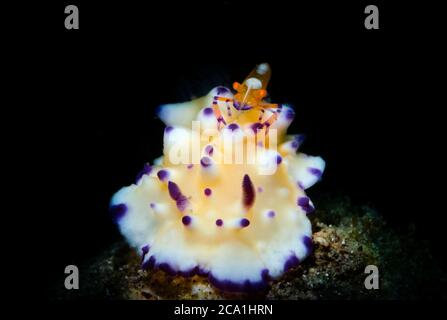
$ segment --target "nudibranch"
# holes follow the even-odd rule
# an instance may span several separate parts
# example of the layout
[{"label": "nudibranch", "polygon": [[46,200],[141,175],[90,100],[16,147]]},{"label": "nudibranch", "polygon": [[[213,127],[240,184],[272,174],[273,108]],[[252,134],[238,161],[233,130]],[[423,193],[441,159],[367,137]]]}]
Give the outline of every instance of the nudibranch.
[{"label": "nudibranch", "polygon": [[264,63],[257,66],[242,83],[235,83],[232,90],[225,87],[216,87],[205,96],[188,102],[163,105],[158,110],[158,116],[165,123],[163,156],[154,160],[153,164],[146,164],[137,177],[135,183],[118,191],[111,200],[111,213],[122,234],[141,256],[142,267],[161,269],[172,275],[185,276],[199,275],[208,277],[211,284],[224,291],[247,292],[266,289],[271,280],[280,277],[283,273],[299,264],[312,251],[312,229],[308,216],[314,209],[314,205],[304,191],[320,180],[326,164],[321,157],[307,155],[298,151],[303,141],[303,135],[288,135],[286,131],[296,115],[291,105],[272,104],[265,101],[267,94],[266,89],[271,73],[269,65]]}]

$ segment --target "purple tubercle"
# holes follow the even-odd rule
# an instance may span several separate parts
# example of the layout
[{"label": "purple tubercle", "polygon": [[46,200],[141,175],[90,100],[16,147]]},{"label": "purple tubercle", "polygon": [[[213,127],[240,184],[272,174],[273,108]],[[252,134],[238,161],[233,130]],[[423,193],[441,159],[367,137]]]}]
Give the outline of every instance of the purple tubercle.
[{"label": "purple tubercle", "polygon": [[153,268],[155,266],[156,260],[154,256],[152,254],[149,259],[142,264],[142,269],[144,270]]},{"label": "purple tubercle", "polygon": [[174,266],[167,262],[158,262],[154,255],[151,255],[142,265],[142,270],[151,269],[158,269],[163,271],[172,276],[176,276],[191,277],[195,275],[203,276],[207,276],[211,284],[217,288],[229,292],[243,292],[247,293],[254,292],[259,292],[267,289],[271,277],[267,268],[260,270],[261,281],[251,281],[247,279],[242,281],[234,281],[227,279],[222,280],[217,278],[211,273],[198,265],[186,270],[179,270]]},{"label": "purple tubercle", "polygon": [[193,276],[198,273],[197,272],[196,269],[197,267],[194,268],[192,268],[188,270],[180,271],[182,270],[178,271],[177,270],[177,275],[181,276],[182,277],[188,278]]},{"label": "purple tubercle", "polygon": [[243,178],[242,184],[243,198],[243,204],[246,209],[246,210],[250,209],[253,205],[255,201],[255,190],[252,182],[248,174],[245,174]]},{"label": "purple tubercle", "polygon": [[197,268],[196,274],[200,276],[207,276],[209,275],[209,271],[198,266],[199,267],[195,267]]},{"label": "purple tubercle", "polygon": [[285,272],[299,265],[300,261],[299,260],[295,254],[292,254],[286,261],[284,265],[284,272]]},{"label": "purple tubercle", "polygon": [[212,162],[212,161],[209,157],[205,156],[201,158],[200,162],[202,166],[202,167],[206,168],[210,166],[211,166]]},{"label": "purple tubercle", "polygon": [[240,226],[244,228],[249,226],[250,225],[250,221],[248,219],[244,218],[243,217],[240,221]]},{"label": "purple tubercle", "polygon": [[203,269],[198,266],[197,266],[187,270],[181,270],[177,272],[177,274],[183,277],[191,277],[195,275],[204,276],[205,276],[209,273]]},{"label": "purple tubercle", "polygon": [[307,254],[310,254],[312,252],[313,248],[313,243],[311,238],[307,236],[303,236],[302,240],[307,250]]},{"label": "purple tubercle", "polygon": [[299,143],[295,140],[294,139],[291,143],[291,147],[294,149],[298,149],[299,145]]},{"label": "purple tubercle", "polygon": [[261,277],[264,281],[268,281],[272,278],[271,277],[269,273],[269,270],[267,269],[262,269],[261,272]]},{"label": "purple tubercle", "polygon": [[154,209],[156,206],[156,204],[154,203],[150,203],[150,208]]},{"label": "purple tubercle", "polygon": [[144,175],[148,175],[152,172],[152,168],[149,163],[145,163],[143,169],[137,174],[136,178],[136,182],[137,184]]},{"label": "purple tubercle", "polygon": [[186,226],[190,225],[192,221],[192,218],[190,216],[186,215],[182,217],[182,223]]},{"label": "purple tubercle", "polygon": [[141,261],[143,264],[145,257],[149,251],[150,247],[149,245],[146,245],[141,248],[142,252],[142,259]]},{"label": "purple tubercle", "polygon": [[182,197],[182,198],[176,201],[176,205],[178,209],[182,212],[189,206],[189,202],[187,198],[186,197]]},{"label": "purple tubercle", "polygon": [[253,123],[251,126],[251,130],[252,129],[254,133],[257,133],[257,131],[262,129],[263,128],[263,124],[258,122],[257,123]]},{"label": "purple tubercle", "polygon": [[168,134],[173,130],[173,127],[171,126],[167,126],[165,129],[165,133]]},{"label": "purple tubercle", "polygon": [[212,194],[212,190],[209,188],[205,188],[204,191],[204,193],[206,196],[210,196]]},{"label": "purple tubercle", "polygon": [[178,209],[182,212],[186,209],[189,203],[187,198],[183,195],[179,188],[177,184],[169,180],[168,185],[168,190],[171,198],[176,201],[176,205]]},{"label": "purple tubercle", "polygon": [[142,264],[142,270],[151,269],[159,269],[164,271],[173,276],[177,275],[185,277],[191,277],[195,275],[203,276],[207,276],[209,273],[207,270],[203,269],[198,265],[187,270],[178,270],[173,266],[166,262],[158,263],[154,255],[152,255],[147,261]]},{"label": "purple tubercle", "polygon": [[142,252],[142,254],[143,256],[149,252],[149,245],[146,245],[141,248]]},{"label": "purple tubercle", "polygon": [[158,170],[157,175],[160,181],[164,181],[168,178],[169,174],[170,173],[166,170],[163,169],[159,171]]},{"label": "purple tubercle", "polygon": [[[247,280],[239,282],[228,280],[222,280],[218,279],[210,273],[208,277],[210,283],[217,288],[224,291],[231,292],[243,292],[247,293],[265,291],[268,287],[268,281],[263,278],[261,281],[254,282],[247,279]],[[261,272],[261,276],[266,274],[262,273],[264,268]]]},{"label": "purple tubercle", "polygon": [[122,203],[114,205],[113,204],[110,208],[110,213],[114,222],[117,223],[123,218],[126,213],[128,209],[126,204]]},{"label": "purple tubercle", "polygon": [[271,210],[272,211],[269,211],[267,215],[268,215],[269,218],[274,218],[276,214],[275,211]]},{"label": "purple tubercle", "polygon": [[264,191],[262,187],[258,187],[257,190],[258,193],[262,193]]},{"label": "purple tubercle", "polygon": [[192,169],[194,165],[193,164],[189,164],[188,166],[187,164],[187,169]]},{"label": "purple tubercle", "polygon": [[300,190],[305,190],[305,188],[302,182],[301,181],[297,181],[297,184],[298,188],[302,189]]},{"label": "purple tubercle", "polygon": [[299,197],[297,203],[300,206],[308,206],[309,204],[309,200],[311,200],[307,197]]},{"label": "purple tubercle", "polygon": [[213,109],[209,107],[208,107],[204,109],[203,110],[204,115],[209,116],[213,114]]},{"label": "purple tubercle", "polygon": [[168,187],[169,193],[172,199],[174,200],[178,200],[182,195],[180,189],[177,184],[171,181],[168,182]]},{"label": "purple tubercle", "polygon": [[225,87],[220,86],[218,87],[217,88],[217,94],[219,95],[224,94],[230,92],[228,91],[230,90]]},{"label": "purple tubercle", "polygon": [[231,123],[228,127],[229,130],[234,131],[240,128],[239,127],[236,123]]},{"label": "purple tubercle", "polygon": [[214,149],[212,145],[207,145],[205,148],[205,153],[210,156],[212,156],[214,151]]},{"label": "purple tubercle", "polygon": [[183,195],[180,195],[178,199],[176,199],[176,205],[178,209],[182,212],[188,207],[189,203],[188,199]]},{"label": "purple tubercle", "polygon": [[217,227],[218,226],[219,227],[223,226],[223,220],[221,219],[217,219],[215,223]]},{"label": "purple tubercle", "polygon": [[304,134],[299,134],[294,137],[294,141],[295,141],[299,144],[297,145],[301,145],[304,141],[306,139],[306,135]]},{"label": "purple tubercle", "polygon": [[310,173],[314,175],[318,178],[320,178],[322,175],[322,171],[320,169],[311,167],[309,168],[308,169],[308,170]]},{"label": "purple tubercle", "polygon": [[305,212],[307,214],[308,214],[314,211],[315,209],[310,202],[310,200],[309,198],[304,196],[305,197],[299,197],[297,201],[297,205],[301,207]]},{"label": "purple tubercle", "polygon": [[173,276],[177,275],[177,271],[169,264],[165,262],[161,263],[156,267],[161,270],[172,276]]},{"label": "purple tubercle", "polygon": [[295,112],[291,109],[287,109],[287,110],[285,115],[287,120],[293,120],[293,119],[295,116]]},{"label": "purple tubercle", "polygon": [[281,164],[282,162],[282,157],[279,155],[277,155],[276,160],[277,165]]}]

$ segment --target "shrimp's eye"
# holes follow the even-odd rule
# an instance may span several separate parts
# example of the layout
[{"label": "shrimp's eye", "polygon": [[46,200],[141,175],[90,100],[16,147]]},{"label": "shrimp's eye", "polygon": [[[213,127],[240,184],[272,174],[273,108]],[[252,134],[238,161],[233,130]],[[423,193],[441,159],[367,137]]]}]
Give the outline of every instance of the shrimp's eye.
[{"label": "shrimp's eye", "polygon": [[233,89],[237,91],[238,91],[238,90],[240,87],[240,83],[236,82],[234,82],[233,85]]},{"label": "shrimp's eye", "polygon": [[263,98],[267,95],[267,91],[263,89],[262,89],[258,91],[259,96],[262,98]]}]

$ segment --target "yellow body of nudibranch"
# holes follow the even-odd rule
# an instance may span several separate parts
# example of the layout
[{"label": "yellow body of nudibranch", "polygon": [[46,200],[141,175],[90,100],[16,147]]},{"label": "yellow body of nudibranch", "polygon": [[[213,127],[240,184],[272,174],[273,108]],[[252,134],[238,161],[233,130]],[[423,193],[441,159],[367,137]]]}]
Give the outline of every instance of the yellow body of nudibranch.
[{"label": "yellow body of nudibranch", "polygon": [[[311,252],[311,223],[307,216],[314,208],[312,201],[306,195],[305,190],[320,180],[325,166],[323,159],[297,152],[303,139],[301,135],[285,135],[295,115],[292,106],[271,104],[264,100],[271,70],[267,64],[260,64],[252,71],[242,84],[234,83],[235,95],[229,88],[215,87],[208,95],[188,102],[164,105],[159,110],[158,115],[165,125],[163,156],[155,160],[152,165],[147,164],[137,178],[136,183],[123,188],[114,195],[111,201],[111,210],[121,232],[131,245],[141,253],[143,268],[159,268],[173,275],[190,276],[196,274],[206,276],[212,284],[221,289],[231,291],[251,291],[264,289],[271,279],[277,278],[290,268],[295,266]],[[249,141],[256,141],[256,161],[250,162],[245,157],[241,163],[236,160],[239,147],[249,147]],[[235,162],[221,162],[228,144],[232,147]],[[270,128],[269,136],[276,132],[278,145],[260,142]],[[178,162],[175,158],[179,149],[187,152],[186,160]],[[261,172],[266,166],[276,169],[267,174]],[[208,131],[213,131],[215,135],[207,136]],[[202,138],[195,139],[195,134]]]}]

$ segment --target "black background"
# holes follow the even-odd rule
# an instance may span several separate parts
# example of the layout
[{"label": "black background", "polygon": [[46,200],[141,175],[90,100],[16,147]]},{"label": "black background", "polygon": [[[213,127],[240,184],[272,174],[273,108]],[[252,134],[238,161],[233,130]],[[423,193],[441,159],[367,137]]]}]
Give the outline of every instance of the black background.
[{"label": "black background", "polygon": [[[234,81],[242,81],[255,64],[269,62],[273,71],[269,92],[274,102],[291,103],[296,107],[297,117],[289,131],[308,135],[302,151],[321,156],[328,162],[323,181],[312,188],[310,195],[319,192],[350,196],[355,203],[371,204],[398,230],[414,225],[420,240],[427,240],[440,264],[445,265],[442,237],[445,218],[443,211],[436,208],[438,190],[431,183],[443,164],[433,155],[441,147],[433,142],[441,128],[430,108],[440,104],[432,100],[442,86],[432,75],[438,73],[440,53],[434,47],[441,39],[421,28],[421,22],[406,11],[407,7],[376,1],[380,11],[380,30],[364,29],[364,2],[315,2],[309,3],[255,2],[242,5],[232,1],[218,1],[211,3],[185,3],[171,2],[163,4],[119,2],[78,2],[45,5],[45,18],[31,47],[39,80],[34,84],[42,101],[35,121],[44,137],[45,145],[31,145],[30,151],[37,159],[43,174],[38,187],[44,194],[46,206],[39,238],[45,240],[45,270],[49,284],[61,278],[66,264],[80,265],[122,237],[108,216],[108,202],[115,191],[131,183],[143,164],[161,155],[163,123],[155,117],[155,108],[160,104],[183,101],[205,94],[215,85],[230,85]],[[80,12],[80,30],[64,30],[64,7],[69,4],[78,4]]]}]

